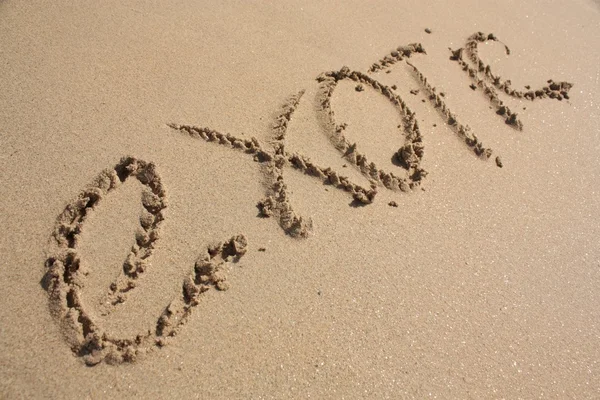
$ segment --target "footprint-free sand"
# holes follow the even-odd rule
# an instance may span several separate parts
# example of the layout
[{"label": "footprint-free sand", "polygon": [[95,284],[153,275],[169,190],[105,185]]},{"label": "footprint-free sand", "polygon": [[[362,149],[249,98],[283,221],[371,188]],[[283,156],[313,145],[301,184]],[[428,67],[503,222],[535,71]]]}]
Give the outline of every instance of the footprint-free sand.
[{"label": "footprint-free sand", "polygon": [[0,398],[600,398],[600,52],[600,6],[597,1],[577,0],[563,4],[543,2],[281,2],[277,3],[219,2],[0,2],[0,255]]}]

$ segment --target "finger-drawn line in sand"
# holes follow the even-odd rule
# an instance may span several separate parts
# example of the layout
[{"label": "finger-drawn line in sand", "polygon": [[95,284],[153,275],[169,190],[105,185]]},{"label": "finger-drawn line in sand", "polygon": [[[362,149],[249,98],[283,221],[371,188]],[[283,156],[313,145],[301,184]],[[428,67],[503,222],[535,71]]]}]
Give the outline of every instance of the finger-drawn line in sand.
[{"label": "finger-drawn line in sand", "polygon": [[135,243],[125,261],[120,275],[110,286],[108,296],[112,305],[126,302],[125,294],[136,286],[136,281],[148,267],[154,244],[159,238],[158,228],[164,217],[164,211],[167,206],[165,190],[154,164],[130,157],[125,157],[112,169],[103,171],[88,189],[83,190],[75,200],[68,204],[58,218],[52,235],[54,247],[46,261],[46,272],[42,282],[49,295],[49,306],[51,313],[58,321],[65,338],[74,353],[82,357],[88,365],[94,365],[103,361],[110,363],[132,362],[139,355],[164,345],[169,338],[175,336],[188,319],[194,307],[198,305],[201,295],[213,287],[222,290],[228,289],[227,276],[228,264],[239,260],[246,252],[248,240],[242,235],[234,236],[228,241],[208,248],[206,252],[198,257],[192,273],[184,279],[181,293],[169,304],[158,318],[156,326],[129,338],[119,337],[110,332],[106,332],[83,298],[86,277],[91,270],[78,251],[80,236],[87,218],[104,196],[115,190],[130,177],[135,177],[144,187],[141,200],[144,209],[140,218],[140,228],[135,236]]},{"label": "finger-drawn line in sand", "polygon": [[[381,84],[365,74],[344,67],[340,70],[323,73],[316,80],[321,83],[317,101],[320,105],[318,112],[324,129],[334,147],[340,151],[346,160],[356,167],[365,177],[389,189],[407,191],[418,186],[428,173],[420,166],[424,151],[421,133],[415,115],[399,95],[393,93],[391,88]],[[398,108],[403,119],[403,129],[405,133],[405,144],[396,152],[396,157],[400,164],[407,172],[404,178],[384,171],[378,168],[373,162],[369,162],[366,156],[358,151],[356,143],[350,143],[343,134],[346,125],[336,123],[335,114],[331,107],[331,99],[338,82],[347,79],[369,86],[392,102],[394,106]]]},{"label": "finger-drawn line in sand", "polygon": [[[505,118],[505,123],[519,130],[523,130],[523,124],[519,119],[516,113],[510,110],[499,97],[495,88],[514,98],[524,98],[532,101],[538,99],[549,98],[558,100],[569,99],[568,91],[573,87],[573,84],[568,82],[555,82],[551,79],[547,81],[549,85],[536,90],[521,91],[511,88],[511,80],[503,80],[500,76],[493,73],[489,64],[485,64],[480,58],[478,54],[478,47],[479,43],[484,43],[488,41],[497,41],[504,45],[506,54],[510,56],[510,50],[508,46],[498,40],[496,36],[492,33],[488,34],[481,32],[477,32],[469,37],[464,48],[460,48],[456,50],[450,49],[451,53],[450,59],[458,62],[461,67],[468,75],[474,83],[473,89],[480,88],[496,110],[496,114]],[[472,65],[465,61],[464,53],[467,59]],[[528,84],[527,89],[531,88]]]},{"label": "finger-drawn line in sand", "polygon": [[301,98],[304,94],[303,90],[296,95],[289,98],[287,103],[283,106],[280,114],[273,125],[272,139],[271,143],[274,153],[272,158],[262,167],[267,177],[267,196],[259,202],[258,206],[262,216],[269,217],[273,215],[277,217],[280,225],[283,230],[292,236],[297,236],[306,237],[312,228],[312,220],[306,220],[294,212],[287,191],[287,186],[284,181],[283,176],[283,168],[289,159],[285,150],[285,137],[288,125],[295,110],[298,106]]},{"label": "finger-drawn line in sand", "polygon": [[[344,67],[337,71],[326,72],[318,76],[317,111],[322,128],[330,141],[348,162],[370,181],[368,188],[355,184],[329,167],[325,168],[314,163],[305,155],[288,151],[284,145],[288,126],[305,90],[290,97],[275,120],[267,147],[254,138],[244,139],[203,127],[170,123],[169,127],[192,138],[218,144],[251,156],[259,164],[265,176],[265,198],[257,203],[261,217],[276,217],[281,228],[291,237],[306,238],[312,229],[312,219],[297,215],[292,206],[284,178],[284,169],[289,166],[326,184],[349,193],[356,204],[370,204],[375,199],[379,185],[391,190],[409,191],[420,186],[427,173],[421,165],[424,155],[423,139],[415,114],[395,91],[397,86],[388,87],[367,74],[381,71],[390,72],[390,68],[403,61],[410,67],[416,80],[428,94],[429,101],[448,125],[476,155],[486,159],[491,157],[492,150],[485,147],[468,126],[460,123],[445,103],[443,93],[438,93],[416,66],[407,60],[416,54],[427,54],[420,43],[399,47],[370,67],[366,74]],[[135,177],[144,187],[141,200],[144,209],[134,243],[118,277],[111,285],[99,310],[100,314],[107,315],[112,309],[125,301],[147,269],[167,206],[165,191],[155,165],[132,157],[125,157],[112,169],[103,171],[89,188],[84,190],[58,217],[52,236],[54,247],[46,261],[46,272],[43,283],[49,294],[50,311],[59,322],[65,337],[73,352],[91,366],[104,360],[110,363],[131,362],[139,355],[164,345],[169,337],[175,336],[199,302],[200,296],[212,288],[227,290],[226,268],[245,254],[248,240],[241,234],[226,242],[209,248],[197,261],[192,274],[184,279],[180,295],[171,302],[158,319],[155,327],[130,338],[119,338],[104,330],[82,298],[85,278],[89,270],[77,250],[80,234],[87,216],[102,199],[130,177]],[[348,79],[355,82],[357,92],[368,87],[387,98],[400,113],[403,123],[398,127],[404,135],[404,142],[394,154],[402,171],[402,176],[383,171],[358,150],[357,144],[349,142],[344,134],[347,124],[337,122],[331,106],[331,99],[339,81]],[[497,41],[496,37],[478,32],[469,38],[466,48],[453,51],[451,58],[459,63],[474,81],[473,89],[481,88],[508,124],[522,130],[523,124],[500,100],[495,88],[513,97],[532,100],[547,97],[559,99],[568,98],[571,83],[549,81],[549,86],[534,91],[522,92],[510,89],[510,81],[503,81],[491,72],[491,68],[480,60],[477,51],[477,44],[489,40]],[[463,51],[476,66],[472,67],[463,58]],[[496,166],[503,167],[501,158],[496,156]],[[390,202],[389,206],[396,207],[396,202]]]},{"label": "finger-drawn line in sand", "polygon": [[477,155],[485,159],[490,158],[493,152],[492,149],[485,147],[482,142],[478,139],[477,135],[473,133],[470,127],[459,122],[456,114],[452,113],[446,104],[441,95],[436,92],[436,88],[431,86],[424,75],[419,71],[417,67],[408,62],[407,63],[414,71],[417,79],[424,89],[429,95],[429,100],[448,125],[467,146]]}]

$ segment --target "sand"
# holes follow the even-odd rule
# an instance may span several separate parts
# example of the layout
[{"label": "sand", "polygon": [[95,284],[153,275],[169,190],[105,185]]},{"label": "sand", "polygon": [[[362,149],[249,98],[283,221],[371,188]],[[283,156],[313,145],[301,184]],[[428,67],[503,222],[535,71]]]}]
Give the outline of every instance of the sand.
[{"label": "sand", "polygon": [[200,4],[192,2],[0,2],[0,249],[2,260],[0,323],[0,398],[600,398],[600,52],[600,7],[597,1],[578,0],[562,4],[555,2],[305,2]]}]

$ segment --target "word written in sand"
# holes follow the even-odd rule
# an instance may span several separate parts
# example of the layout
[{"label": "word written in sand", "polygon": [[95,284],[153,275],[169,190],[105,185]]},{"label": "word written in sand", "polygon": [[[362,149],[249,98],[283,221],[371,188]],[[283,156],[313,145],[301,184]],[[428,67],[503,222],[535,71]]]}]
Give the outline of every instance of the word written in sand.
[{"label": "word written in sand", "polygon": [[[49,295],[50,311],[57,321],[70,348],[90,366],[104,361],[113,364],[135,361],[141,355],[163,346],[179,332],[205,293],[212,289],[223,290],[228,289],[227,274],[247,251],[248,242],[244,235],[237,235],[222,243],[208,247],[199,256],[190,274],[183,280],[180,292],[158,317],[154,326],[131,337],[121,337],[104,329],[94,311],[106,316],[125,301],[151,266],[150,261],[167,208],[166,192],[155,164],[131,157],[123,157],[117,165],[104,171],[64,209],[57,219],[52,238],[43,284]],[[292,96],[286,101],[274,123],[267,148],[255,138],[244,139],[203,127],[170,123],[169,127],[192,138],[221,145],[251,156],[264,172],[265,196],[257,205],[261,216],[275,218],[282,229],[292,237],[307,237],[312,229],[312,221],[296,214],[292,206],[284,177],[284,168],[290,167],[315,178],[325,184],[347,192],[356,204],[368,204],[373,202],[379,188],[405,192],[418,188],[427,175],[421,164],[424,154],[423,138],[415,114],[395,91],[397,86],[388,87],[372,77],[376,73],[389,71],[396,63],[405,62],[414,73],[415,78],[442,119],[476,156],[489,160],[493,152],[483,144],[467,125],[460,122],[444,101],[444,97],[409,60],[418,54],[426,54],[423,45],[416,43],[406,46],[401,46],[372,65],[366,73],[351,70],[347,67],[318,75],[317,112],[322,128],[332,144],[352,166],[368,179],[369,187],[362,187],[330,168],[317,165],[306,156],[286,149],[285,142],[288,125],[304,94],[304,90]],[[90,268],[78,250],[86,219],[103,199],[132,176],[143,185],[141,200],[142,210],[134,242],[118,276],[110,285],[100,305],[92,311],[82,298]],[[393,156],[399,167],[397,172],[383,171],[344,136],[345,124],[337,121],[330,102],[338,83],[344,80],[352,81],[358,92],[370,88],[385,97],[399,112],[403,123],[397,127],[404,140]],[[479,33],[470,36],[465,47],[451,51],[450,59],[457,62],[470,78],[473,90],[481,90],[497,113],[511,127],[522,131],[524,123],[499,99],[499,91],[513,97],[532,101],[545,98],[560,100],[569,98],[570,83],[549,81],[547,86],[537,90],[519,91],[511,88],[510,80],[504,80],[479,58],[477,48],[479,43],[498,40],[494,35]],[[501,159],[496,156],[496,165],[503,167]],[[505,46],[507,55],[511,51]]]}]

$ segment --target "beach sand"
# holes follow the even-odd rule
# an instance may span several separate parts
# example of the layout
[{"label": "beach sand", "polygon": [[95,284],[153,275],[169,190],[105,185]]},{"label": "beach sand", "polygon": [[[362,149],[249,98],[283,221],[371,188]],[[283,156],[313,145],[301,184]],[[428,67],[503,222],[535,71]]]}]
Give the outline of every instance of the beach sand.
[{"label": "beach sand", "polygon": [[0,319],[0,398],[7,398],[599,398],[600,388],[600,6],[594,1],[372,2],[132,2],[0,1],[0,252],[2,256]]}]

